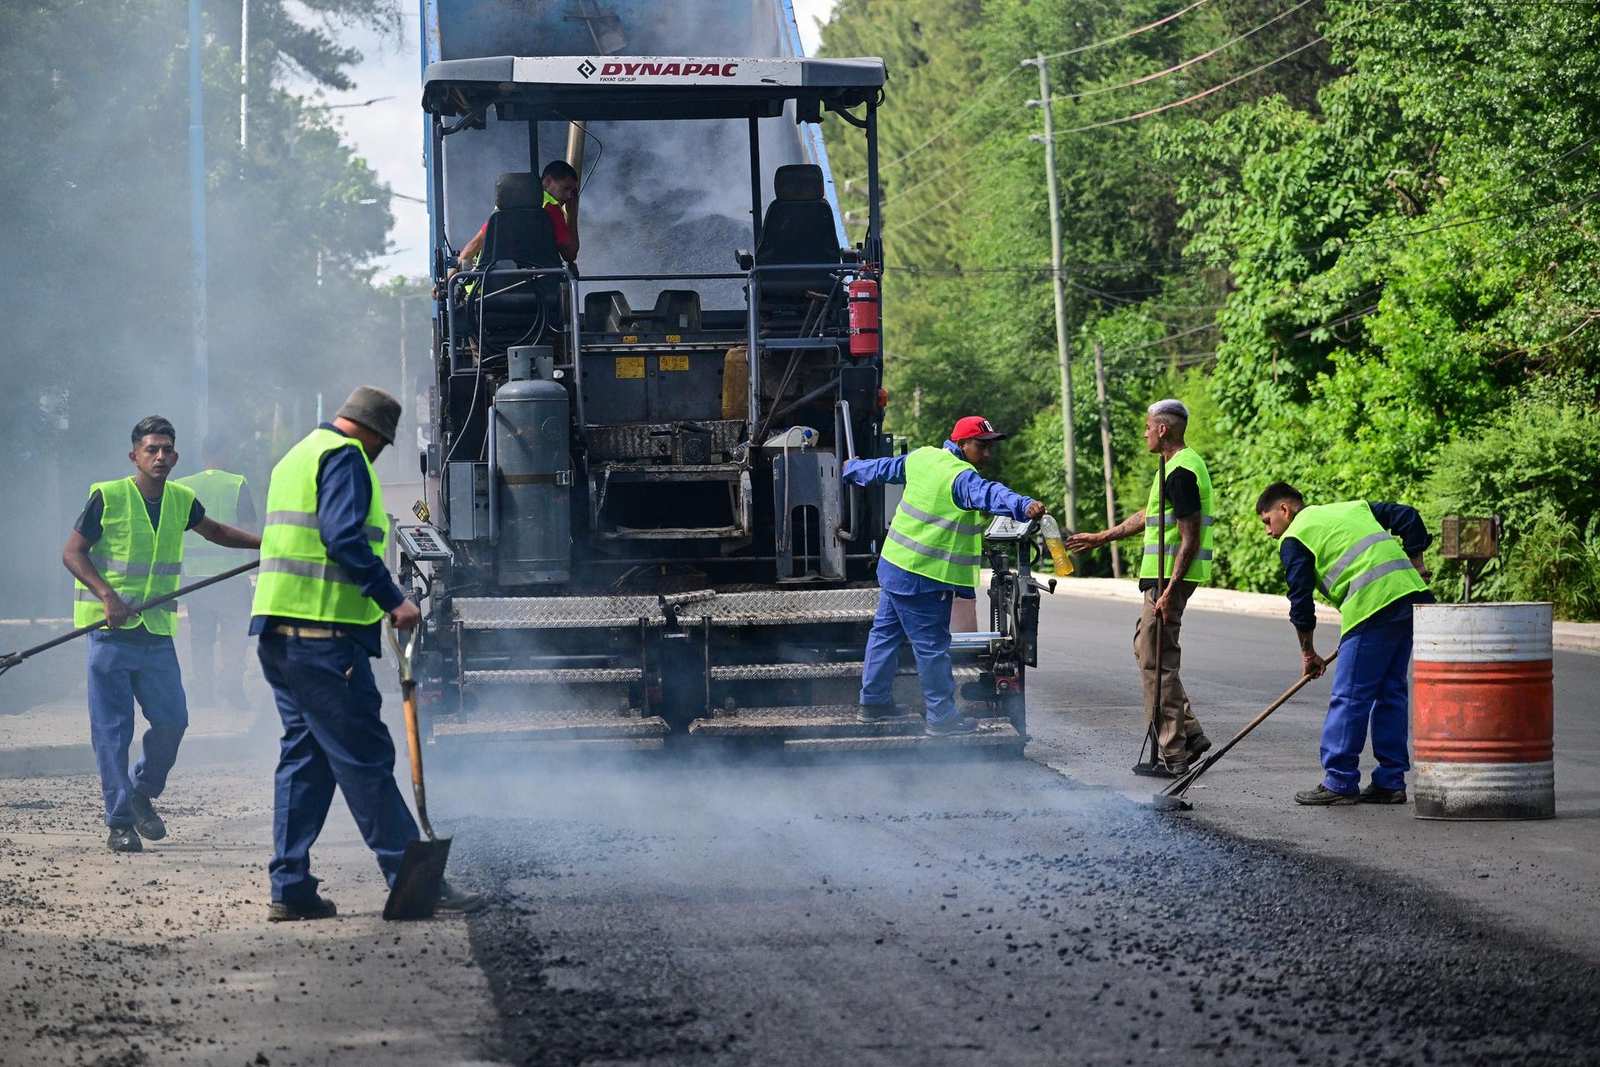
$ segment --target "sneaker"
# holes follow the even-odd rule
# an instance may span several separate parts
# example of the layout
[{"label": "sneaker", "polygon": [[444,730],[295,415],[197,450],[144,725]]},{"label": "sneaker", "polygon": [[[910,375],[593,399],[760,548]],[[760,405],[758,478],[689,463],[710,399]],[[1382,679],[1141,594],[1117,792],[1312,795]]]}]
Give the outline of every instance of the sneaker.
[{"label": "sneaker", "polygon": [[293,904],[276,900],[270,903],[267,917],[269,922],[312,920],[330,918],[337,915],[337,910],[333,901],[316,894],[309,903],[303,904]]},{"label": "sneaker", "polygon": [[1294,797],[1296,804],[1308,806],[1325,806],[1352,805],[1361,801],[1357,793],[1348,794],[1340,793],[1327,789],[1325,785],[1320,784],[1313,790],[1297,792]]},{"label": "sneaker", "polygon": [[857,721],[863,724],[874,724],[893,721],[908,717],[908,713],[902,711],[893,703],[886,704],[864,704],[858,705]]},{"label": "sneaker", "polygon": [[147,840],[158,841],[166,837],[167,831],[163,821],[154,809],[149,798],[134,790],[130,797],[130,805],[134,814],[134,828],[140,836]]},{"label": "sneaker", "polygon": [[963,716],[958,714],[942,720],[928,720],[925,724],[925,732],[928,737],[945,737],[972,734],[977,732],[978,724],[975,718]]},{"label": "sneaker", "polygon": [[454,887],[447,881],[443,881],[436,907],[440,910],[461,912],[467,914],[472,914],[482,909],[486,902],[481,895],[462,891]]},{"label": "sneaker", "polygon": [[1400,805],[1407,803],[1407,794],[1405,789],[1389,790],[1378,787],[1374,784],[1370,784],[1359,794],[1359,802],[1369,804],[1377,804]]},{"label": "sneaker", "polygon": [[1201,732],[1188,738],[1185,745],[1187,758],[1191,762],[1212,748],[1212,742]]},{"label": "sneaker", "polygon": [[109,833],[107,844],[109,849],[114,852],[138,853],[142,851],[142,844],[138,835],[132,827],[111,827]]}]

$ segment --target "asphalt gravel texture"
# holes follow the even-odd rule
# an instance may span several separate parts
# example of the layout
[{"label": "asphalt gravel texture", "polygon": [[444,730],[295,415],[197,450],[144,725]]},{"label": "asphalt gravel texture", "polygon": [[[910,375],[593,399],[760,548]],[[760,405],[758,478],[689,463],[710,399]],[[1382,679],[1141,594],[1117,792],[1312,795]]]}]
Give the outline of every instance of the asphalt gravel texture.
[{"label": "asphalt gravel texture", "polygon": [[1036,763],[1011,761],[789,766],[626,765],[580,773],[534,770],[440,780],[435,794],[456,837],[451,868],[489,892],[492,904],[469,922],[473,957],[486,973],[502,1026],[484,1056],[517,1064],[634,1063],[900,1063],[1573,1064],[1600,1060],[1596,961],[1499,929],[1465,905],[1379,871],[1226,835],[1181,815],[1157,814],[1113,792],[1081,786]]}]

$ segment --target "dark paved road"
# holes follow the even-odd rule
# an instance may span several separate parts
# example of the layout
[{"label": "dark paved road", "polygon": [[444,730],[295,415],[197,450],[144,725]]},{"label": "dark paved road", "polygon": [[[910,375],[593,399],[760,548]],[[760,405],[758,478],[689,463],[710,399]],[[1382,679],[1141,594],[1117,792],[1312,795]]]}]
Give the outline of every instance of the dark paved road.
[{"label": "dark paved road", "polygon": [[525,776],[521,787],[480,780],[481,797],[453,790],[451,808],[524,814],[454,817],[458,869],[494,891],[496,904],[471,922],[472,948],[493,989],[503,1032],[484,1054],[515,1063],[993,1064],[998,1063],[1593,1063],[1600,1020],[1591,961],[1495,928],[1414,882],[1227,834],[1190,819],[1158,816],[1107,790],[1079,785],[1040,765],[1025,761],[960,765],[688,768]]}]

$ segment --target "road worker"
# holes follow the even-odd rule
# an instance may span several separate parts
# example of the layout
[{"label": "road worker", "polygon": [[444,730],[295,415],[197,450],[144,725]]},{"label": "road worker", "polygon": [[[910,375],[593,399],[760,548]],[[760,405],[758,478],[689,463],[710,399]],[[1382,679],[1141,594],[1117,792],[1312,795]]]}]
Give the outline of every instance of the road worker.
[{"label": "road worker", "polygon": [[[556,248],[562,258],[574,265],[580,248],[577,223],[577,208],[580,182],[576,170],[567,161],[558,159],[548,162],[540,177],[541,206],[550,219]],[[484,247],[488,226],[487,220],[474,237],[463,246],[458,254],[458,262],[464,266],[476,263]]]},{"label": "road worker", "polygon": [[[218,701],[240,711],[247,704],[242,685],[243,658],[251,595],[250,585],[242,579],[236,582],[223,582],[187,598],[192,682],[197,703],[207,707]],[[201,472],[174,480],[192,490],[208,515],[220,522],[252,529],[260,525],[245,477],[224,469],[225,439],[213,434],[204,443]],[[238,564],[239,559],[191,532],[187,537],[183,571],[186,582],[214,576]]]},{"label": "road worker", "polygon": [[981,560],[985,514],[1005,515],[1021,522],[1042,517],[1046,505],[980,476],[977,469],[991,463],[997,442],[1005,437],[980,415],[959,418],[943,448],[923,447],[903,456],[847,462],[842,477],[851,484],[904,483],[906,489],[886,536],[877,571],[881,595],[866,649],[858,719],[864,723],[878,723],[901,718],[891,693],[901,644],[909,640],[915,657],[925,705],[925,732],[932,737],[974,733],[977,721],[959,714],[949,650],[952,597],[973,598]]},{"label": "road worker", "polygon": [[[1185,440],[1189,411],[1181,401],[1166,398],[1149,406],[1145,424],[1146,448],[1166,460],[1166,502],[1165,543],[1162,539],[1160,468],[1154,473],[1146,507],[1110,530],[1075,534],[1066,540],[1068,551],[1083,551],[1141,534],[1144,546],[1138,574],[1144,603],[1134,636],[1134,652],[1142,676],[1147,729],[1154,728],[1154,749],[1149,763],[1134,767],[1137,773],[1172,779],[1188,772],[1190,763],[1212,746],[1193,712],[1179,673],[1181,662],[1180,631],[1185,606],[1197,587],[1210,581],[1213,564],[1214,495],[1205,461]],[[1157,706],[1158,672],[1160,700]]]},{"label": "road worker", "polygon": [[[395,583],[382,558],[389,541],[389,522],[372,462],[395,438],[401,414],[400,402],[381,389],[357,387],[336,414],[292,447],[270,474],[259,572],[249,633],[259,636],[258,657],[274,694],[283,729],[276,778],[269,921],[328,918],[338,914],[334,903],[317,892],[319,880],[310,873],[310,854],[338,787],[389,885],[393,886],[407,844],[419,838],[418,828],[394,780],[394,743],[380,716],[381,699],[369,660],[381,655],[381,626],[386,614],[397,630],[408,631],[420,621],[420,608]],[[438,906],[457,909],[474,906],[477,901],[446,886]]]},{"label": "road worker", "polygon": [[[1285,482],[1274,482],[1261,493],[1255,508],[1269,535],[1278,541],[1288,587],[1290,619],[1298,635],[1303,673],[1318,677],[1327,663],[1315,650],[1313,589],[1319,589],[1340,610],[1340,635],[1331,696],[1319,749],[1325,776],[1316,788],[1295,794],[1297,804],[1319,806],[1361,803],[1404,804],[1407,799],[1404,776],[1408,769],[1408,668],[1412,646],[1413,605],[1433,602],[1422,554],[1432,541],[1418,512],[1405,504],[1359,501],[1307,506],[1301,493]],[[1359,762],[1370,724],[1375,767],[1367,789],[1360,790]]]},{"label": "road worker", "polygon": [[[160,841],[168,830],[151,802],[162,794],[188,723],[187,704],[173,638],[177,629],[177,602],[171,602],[133,614],[130,607],[180,588],[186,529],[225,549],[256,549],[260,538],[208,515],[192,490],[168,479],[179,459],[174,426],[162,416],[149,416],[135,424],[131,435],[134,476],[92,484],[88,499],[63,550],[63,563],[75,580],[74,625],[87,626],[105,619],[109,627],[89,633],[88,696],[92,745],[102,785],[109,849],[118,852],[142,852],[141,839]],[[149,725],[142,739],[142,756],[130,776],[127,759],[133,734],[135,700]]]}]

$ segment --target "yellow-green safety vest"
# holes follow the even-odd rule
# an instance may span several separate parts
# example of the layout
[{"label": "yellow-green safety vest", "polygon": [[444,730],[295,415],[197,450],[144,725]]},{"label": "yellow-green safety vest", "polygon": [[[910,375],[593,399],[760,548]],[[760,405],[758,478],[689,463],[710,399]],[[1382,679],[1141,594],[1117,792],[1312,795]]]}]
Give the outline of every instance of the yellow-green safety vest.
[{"label": "yellow-green safety vest", "polygon": [[1165,517],[1165,560],[1161,559],[1162,554],[1160,521],[1161,503],[1161,479],[1159,466],[1153,478],[1146,508],[1144,544],[1139,573],[1140,579],[1156,579],[1163,576],[1167,579],[1192,581],[1201,584],[1209,583],[1212,575],[1214,551],[1213,534],[1214,521],[1212,485],[1207,468],[1201,456],[1193,448],[1185,447],[1168,460],[1166,466],[1169,477],[1175,470],[1186,469],[1194,473],[1198,487],[1201,505],[1201,541],[1199,549],[1186,574],[1180,577],[1173,574],[1172,570],[1181,542],[1181,535],[1176,517],[1169,507]]},{"label": "yellow-green safety vest", "polygon": [[[99,492],[103,503],[102,536],[89,550],[89,557],[105,580],[124,601],[135,604],[176,591],[180,586],[184,548],[184,533],[195,497],[191,489],[170,481],[164,485],[157,526],[152,528],[144,500],[133,477],[92,484],[89,495]],[[119,629],[143,627],[152,634],[171,637],[177,632],[177,605],[175,601],[147,609]],[[74,625],[85,626],[105,620],[104,606],[96,595],[83,584],[75,580]]]},{"label": "yellow-green safety vest", "polygon": [[[247,480],[242,476],[218,469],[209,468],[195,474],[176,479],[177,484],[184,485],[193,491],[208,515],[220,523],[232,525],[237,524],[239,499]],[[235,550],[213,544],[192,530],[187,535],[183,571],[186,578],[195,579],[212,577],[246,561],[248,557]]]},{"label": "yellow-green safety vest", "polygon": [[1315,560],[1317,587],[1341,613],[1341,636],[1388,605],[1408,595],[1427,590],[1427,586],[1406,555],[1399,541],[1379,524],[1365,500],[1302,507],[1282,536],[1299,541],[1311,552]]},{"label": "yellow-green safety vest", "polygon": [[975,587],[982,560],[982,533],[986,525],[980,512],[964,510],[955,503],[952,493],[953,482],[963,472],[976,470],[971,464],[942,447],[921,447],[907,455],[905,491],[885,539],[881,557],[903,570],[966,589]]},{"label": "yellow-green safety vest", "polygon": [[330,558],[321,537],[317,514],[317,479],[325,455],[341,448],[355,448],[366,466],[372,491],[365,529],[375,555],[383,557],[389,541],[389,520],[384,510],[381,486],[359,441],[319,426],[292,448],[272,470],[264,519],[259,577],[253,598],[252,615],[279,616],[321,622],[363,625],[380,622],[385,612],[353,583],[341,566]]}]

